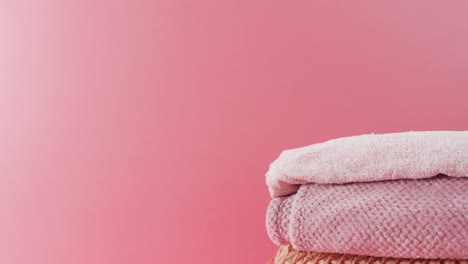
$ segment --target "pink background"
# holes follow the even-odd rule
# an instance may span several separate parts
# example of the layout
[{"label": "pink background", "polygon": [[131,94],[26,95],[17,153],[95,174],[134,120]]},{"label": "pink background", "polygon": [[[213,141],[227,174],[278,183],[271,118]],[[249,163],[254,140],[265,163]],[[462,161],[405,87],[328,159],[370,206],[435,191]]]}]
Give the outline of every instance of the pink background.
[{"label": "pink background", "polygon": [[417,130],[468,130],[468,1],[299,1],[169,0],[165,1],[109,0],[0,0],[0,263],[11,264],[220,263],[264,263],[277,249],[268,239],[264,225],[265,212],[269,199],[263,175],[282,149],[306,145],[335,137],[366,133]]}]

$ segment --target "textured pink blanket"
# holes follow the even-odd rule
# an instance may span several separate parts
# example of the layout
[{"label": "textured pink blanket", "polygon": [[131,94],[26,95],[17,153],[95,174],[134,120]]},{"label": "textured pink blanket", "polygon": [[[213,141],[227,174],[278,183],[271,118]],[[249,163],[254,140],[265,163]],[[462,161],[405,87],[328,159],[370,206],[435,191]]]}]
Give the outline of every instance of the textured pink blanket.
[{"label": "textured pink blanket", "polygon": [[295,195],[276,198],[271,201],[267,214],[267,228],[270,238],[278,245],[291,243],[297,250],[333,253],[340,253],[386,257],[409,258],[437,258],[468,259],[468,201],[467,197],[468,181],[464,178],[455,178],[442,176],[422,180],[402,180],[368,183],[356,183],[340,185],[322,184],[310,184],[301,186]]},{"label": "textured pink blanket", "polygon": [[267,177],[267,183],[273,198],[267,211],[267,230],[272,241],[279,245],[291,243],[297,250],[403,258],[429,258],[468,259],[468,132],[409,132],[383,135],[366,135],[339,139],[298,149],[285,151],[270,167]]}]

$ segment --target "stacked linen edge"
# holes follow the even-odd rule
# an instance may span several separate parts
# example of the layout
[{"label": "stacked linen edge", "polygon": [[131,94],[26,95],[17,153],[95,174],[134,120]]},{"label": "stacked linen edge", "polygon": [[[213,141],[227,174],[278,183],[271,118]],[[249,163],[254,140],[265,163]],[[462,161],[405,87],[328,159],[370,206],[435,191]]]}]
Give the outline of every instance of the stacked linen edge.
[{"label": "stacked linen edge", "polygon": [[269,237],[279,248],[278,253],[269,263],[282,264],[343,263],[468,263],[468,131],[428,131],[385,134],[372,134],[341,138],[304,147],[284,151],[270,166],[266,176],[266,181],[272,199],[267,210],[266,224]]},{"label": "stacked linen edge", "polygon": [[277,263],[286,264],[360,264],[468,264],[468,260],[436,259],[421,259],[399,258],[392,258],[368,256],[353,255],[349,254],[327,253],[323,253],[300,251],[295,250],[291,245],[284,245],[279,248],[276,256],[266,263],[269,264],[273,264]]}]

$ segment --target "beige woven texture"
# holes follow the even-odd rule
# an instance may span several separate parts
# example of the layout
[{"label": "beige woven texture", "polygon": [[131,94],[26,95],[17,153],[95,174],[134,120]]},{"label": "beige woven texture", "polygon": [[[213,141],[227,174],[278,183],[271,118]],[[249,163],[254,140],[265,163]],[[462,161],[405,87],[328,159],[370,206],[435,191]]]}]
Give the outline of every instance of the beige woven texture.
[{"label": "beige woven texture", "polygon": [[389,258],[365,256],[361,256],[345,254],[327,253],[306,252],[293,249],[291,245],[285,245],[280,247],[274,259],[274,264],[468,264],[468,260],[450,260],[428,259],[409,259]]}]

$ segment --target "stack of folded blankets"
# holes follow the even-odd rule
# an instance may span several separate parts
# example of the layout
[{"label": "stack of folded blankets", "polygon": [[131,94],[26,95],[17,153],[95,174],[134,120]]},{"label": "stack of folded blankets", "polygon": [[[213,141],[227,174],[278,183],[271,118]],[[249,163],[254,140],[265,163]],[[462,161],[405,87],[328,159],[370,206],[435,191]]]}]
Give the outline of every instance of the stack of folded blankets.
[{"label": "stack of folded blankets", "polygon": [[285,151],[271,164],[266,176],[267,185],[272,199],[268,207],[266,224],[269,237],[279,248],[277,255],[268,263],[281,264],[314,264],[413,263],[468,263],[468,131],[428,131],[385,134],[372,134],[341,138],[300,148]]}]

